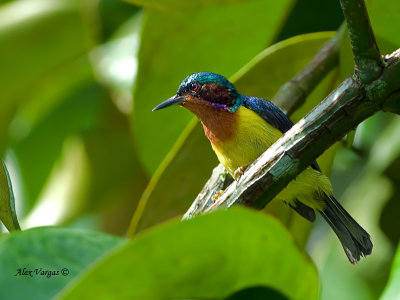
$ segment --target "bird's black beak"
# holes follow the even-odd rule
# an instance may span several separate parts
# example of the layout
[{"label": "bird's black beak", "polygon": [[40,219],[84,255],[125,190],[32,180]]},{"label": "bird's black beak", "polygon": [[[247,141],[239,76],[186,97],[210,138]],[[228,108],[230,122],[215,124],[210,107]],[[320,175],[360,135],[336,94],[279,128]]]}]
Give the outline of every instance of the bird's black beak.
[{"label": "bird's black beak", "polygon": [[178,105],[185,99],[183,98],[185,97],[176,95],[156,106],[152,111],[155,111],[164,108],[174,105]]}]

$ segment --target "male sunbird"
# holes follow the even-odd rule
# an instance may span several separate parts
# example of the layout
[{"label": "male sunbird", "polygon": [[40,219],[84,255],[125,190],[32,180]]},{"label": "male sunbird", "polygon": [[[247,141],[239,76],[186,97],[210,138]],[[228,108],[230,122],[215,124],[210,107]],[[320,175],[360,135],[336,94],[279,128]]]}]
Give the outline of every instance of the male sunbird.
[{"label": "male sunbird", "polygon": [[[175,105],[183,106],[192,112],[200,119],[207,137],[220,162],[235,179],[242,174],[246,167],[261,155],[269,147],[294,125],[285,114],[269,100],[239,94],[233,84],[224,77],[215,73],[205,72],[191,74],[181,83],[176,94],[153,109],[153,111]],[[312,222],[315,220],[315,209],[319,212],[335,232],[341,243],[350,262],[354,264],[359,261],[360,256],[365,256],[371,253],[373,245],[368,234],[347,212],[334,197],[330,181],[321,171],[317,163],[313,162],[311,166],[307,168],[292,181],[275,198],[282,200],[302,216]]]}]

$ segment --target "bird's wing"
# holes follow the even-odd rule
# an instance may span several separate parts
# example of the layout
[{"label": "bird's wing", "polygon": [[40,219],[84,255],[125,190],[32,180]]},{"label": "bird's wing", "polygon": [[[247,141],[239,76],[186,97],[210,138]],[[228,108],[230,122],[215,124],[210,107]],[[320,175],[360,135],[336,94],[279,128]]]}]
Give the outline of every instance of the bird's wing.
[{"label": "bird's wing", "polygon": [[[255,112],[260,116],[268,123],[272,125],[283,133],[289,130],[293,125],[293,124],[283,111],[276,106],[271,102],[267,100],[260,98],[254,97],[244,96],[243,105],[247,108]],[[311,165],[312,168],[316,170],[321,172],[320,167],[315,160]]]},{"label": "bird's wing", "polygon": [[255,112],[260,116],[268,123],[272,125],[283,133],[289,130],[293,125],[289,118],[276,106],[271,102],[262,98],[252,97],[245,96],[244,98],[243,105],[247,108]]}]

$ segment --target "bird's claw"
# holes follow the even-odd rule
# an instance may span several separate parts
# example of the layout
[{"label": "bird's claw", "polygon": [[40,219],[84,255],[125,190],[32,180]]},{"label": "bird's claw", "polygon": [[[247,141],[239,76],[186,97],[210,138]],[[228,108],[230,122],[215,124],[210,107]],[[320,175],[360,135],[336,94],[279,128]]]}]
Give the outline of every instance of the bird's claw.
[{"label": "bird's claw", "polygon": [[241,176],[243,175],[246,170],[248,166],[242,166],[238,168],[234,173],[234,179],[236,180]]},{"label": "bird's claw", "polygon": [[216,192],[212,197],[213,202],[216,202],[219,197],[223,194],[224,190],[220,190]]}]

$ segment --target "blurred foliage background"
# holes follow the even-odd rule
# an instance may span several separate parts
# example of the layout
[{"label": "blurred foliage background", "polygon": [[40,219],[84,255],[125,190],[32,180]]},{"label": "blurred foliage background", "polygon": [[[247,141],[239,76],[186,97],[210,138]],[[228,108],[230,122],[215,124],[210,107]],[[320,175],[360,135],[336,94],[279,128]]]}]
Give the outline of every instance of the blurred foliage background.
[{"label": "blurred foliage background", "polygon": [[[246,224],[254,222],[247,212],[235,212],[235,220],[221,212],[219,218],[208,217],[191,224],[194,234],[189,238],[183,223],[157,226],[157,235],[151,230],[140,235],[139,241],[128,242],[124,237],[129,227],[139,232],[183,214],[194,199],[217,164],[217,160],[200,126],[189,112],[177,108],[155,113],[150,112],[154,106],[172,95],[186,75],[201,71],[217,72],[231,78],[241,93],[271,99],[276,91],[308,63],[322,44],[332,37],[344,20],[338,1],[298,0],[221,0],[217,1],[151,0],[57,0],[0,0],[0,154],[9,170],[15,196],[17,213],[23,229],[46,226],[8,235],[3,233],[0,242],[0,299],[17,299],[35,293],[39,299],[49,299],[100,256],[121,247],[121,266],[132,260],[144,269],[155,268],[169,272],[168,265],[161,265],[170,258],[180,259],[187,254],[177,250],[180,246],[209,244],[233,253],[247,244],[254,248],[247,257],[255,263],[249,274],[259,269],[283,270],[282,261],[256,243],[258,230]],[[260,295],[273,295],[277,298],[306,298],[303,293],[312,291],[309,298],[334,299],[379,299],[385,289],[400,236],[400,158],[400,117],[387,113],[378,113],[363,123],[353,132],[326,152],[318,161],[331,179],[336,196],[372,236],[374,248],[373,254],[355,266],[349,264],[334,234],[323,221],[318,219],[310,234],[311,226],[280,203],[271,203],[265,211],[280,220],[280,225],[259,222],[265,226],[287,227],[299,248],[286,241],[283,247],[306,249],[318,271],[320,284],[311,263],[288,252],[292,266],[300,268],[282,274],[299,277],[285,285],[285,281],[267,283],[281,294],[263,288],[256,291]],[[400,5],[398,0],[368,0],[366,4],[382,55],[400,48]],[[297,121],[315,106],[345,78],[352,74],[354,66],[349,40],[345,32],[341,44],[339,65],[322,81],[291,119]],[[17,269],[29,265],[54,267],[74,263],[69,277],[54,277],[53,282],[13,276]],[[201,236],[215,228],[226,227],[229,222],[241,224],[253,232],[237,236],[221,229],[222,240]],[[83,277],[88,292],[98,290],[96,272],[108,272],[119,263],[107,258],[98,269]],[[394,299],[400,292],[394,288],[400,267],[398,256],[391,285],[386,289],[382,299]],[[212,276],[207,270],[188,264],[175,271],[178,275],[198,272],[198,277]],[[214,293],[212,297],[219,298],[248,287],[267,282],[254,280],[253,284],[242,282],[235,288]],[[302,271],[305,279],[309,275],[314,285],[289,291],[289,286],[301,281]],[[255,290],[246,290],[229,298],[242,300]],[[229,283],[233,272],[224,272],[219,280]],[[219,259],[208,264],[208,269],[220,269]],[[121,275],[110,285],[129,280]],[[172,288],[166,295],[188,295],[178,293]],[[116,293],[115,299],[134,296]],[[232,258],[232,270],[241,265]],[[153,252],[158,247],[165,250],[162,254]],[[189,295],[204,295],[189,289]],[[215,250],[216,257],[226,255]],[[195,226],[203,222],[202,230]]]}]

